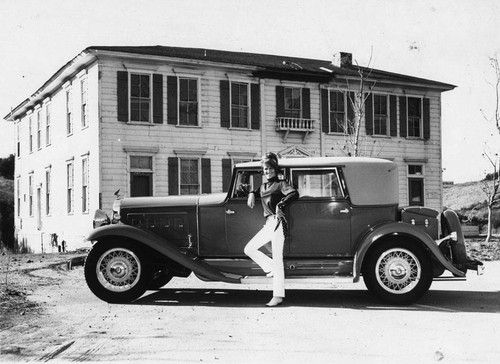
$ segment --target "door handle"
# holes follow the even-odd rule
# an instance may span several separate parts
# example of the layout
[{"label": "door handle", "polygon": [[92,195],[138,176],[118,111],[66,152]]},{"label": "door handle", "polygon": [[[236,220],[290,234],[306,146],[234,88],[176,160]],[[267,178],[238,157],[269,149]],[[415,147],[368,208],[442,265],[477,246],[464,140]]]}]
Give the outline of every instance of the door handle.
[{"label": "door handle", "polygon": [[235,211],[229,209],[227,210],[226,211],[227,216],[228,215],[232,215],[235,214]]},{"label": "door handle", "polygon": [[341,214],[348,214],[349,213],[349,209],[346,208],[339,211]]}]

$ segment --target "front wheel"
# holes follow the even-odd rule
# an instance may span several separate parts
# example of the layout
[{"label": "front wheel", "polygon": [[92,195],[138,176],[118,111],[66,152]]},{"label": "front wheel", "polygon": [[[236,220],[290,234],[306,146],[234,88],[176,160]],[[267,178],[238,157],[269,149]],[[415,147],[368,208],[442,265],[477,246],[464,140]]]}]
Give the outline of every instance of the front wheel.
[{"label": "front wheel", "polygon": [[148,263],[145,254],[130,242],[111,241],[113,242],[99,242],[94,245],[87,258],[84,269],[85,278],[88,286],[93,293],[99,298],[110,303],[124,303],[133,301],[142,295],[147,289],[152,277],[150,265]]},{"label": "front wheel", "polygon": [[363,269],[363,277],[368,290],[384,301],[393,304],[409,304],[415,301],[427,292],[432,282],[433,274],[432,264],[427,252],[421,247],[410,242],[400,241],[388,241],[375,248],[368,256]]}]

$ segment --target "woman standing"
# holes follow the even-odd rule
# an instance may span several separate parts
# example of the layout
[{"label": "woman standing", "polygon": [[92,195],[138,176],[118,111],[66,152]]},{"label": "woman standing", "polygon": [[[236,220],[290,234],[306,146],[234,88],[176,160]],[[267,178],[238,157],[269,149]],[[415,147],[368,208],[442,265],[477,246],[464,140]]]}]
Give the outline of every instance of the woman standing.
[{"label": "woman standing", "polygon": [[[249,193],[247,204],[251,209],[255,206],[255,197],[260,197],[262,204],[266,221],[264,226],[250,241],[244,248],[244,252],[248,256],[263,269],[268,277],[273,277],[273,297],[266,305],[270,307],[276,306],[282,304],[285,295],[284,280],[284,273],[283,252],[285,236],[287,232],[287,223],[284,212],[284,208],[299,197],[298,192],[287,182],[278,178],[279,168],[277,155],[273,153],[267,153],[261,159],[263,173],[267,181],[255,190]],[[272,242],[272,259],[258,249],[269,242]]]}]

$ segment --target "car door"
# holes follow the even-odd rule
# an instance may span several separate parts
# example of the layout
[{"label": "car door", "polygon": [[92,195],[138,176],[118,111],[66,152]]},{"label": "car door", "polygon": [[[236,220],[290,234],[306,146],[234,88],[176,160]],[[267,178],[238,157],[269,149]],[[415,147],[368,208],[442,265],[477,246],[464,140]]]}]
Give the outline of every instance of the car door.
[{"label": "car door", "polygon": [[350,255],[351,235],[351,207],[345,196],[345,192],[341,185],[338,170],[334,168],[310,169],[291,169],[292,183],[298,191],[300,196],[298,200],[291,204],[288,211],[290,226],[289,242],[285,254],[290,257],[338,257]]},{"label": "car door", "polygon": [[[244,256],[243,250],[245,246],[250,240],[263,226],[265,222],[263,215],[263,211],[260,199],[256,199],[254,208],[252,209],[247,206],[247,191],[252,191],[259,187],[262,183],[262,176],[260,168],[253,170],[246,170],[238,171],[233,190],[229,198],[224,207],[225,209],[226,235],[228,250],[231,255],[238,256]],[[245,185],[244,190],[240,187]]]}]

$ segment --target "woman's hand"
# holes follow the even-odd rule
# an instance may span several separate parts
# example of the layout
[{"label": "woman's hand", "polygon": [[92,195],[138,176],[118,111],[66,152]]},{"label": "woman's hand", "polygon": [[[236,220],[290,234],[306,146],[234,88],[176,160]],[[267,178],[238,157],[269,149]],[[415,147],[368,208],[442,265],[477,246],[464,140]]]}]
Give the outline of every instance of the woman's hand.
[{"label": "woman's hand", "polygon": [[247,206],[253,209],[255,205],[255,197],[254,193],[250,192],[252,193],[249,193],[247,201]]}]

